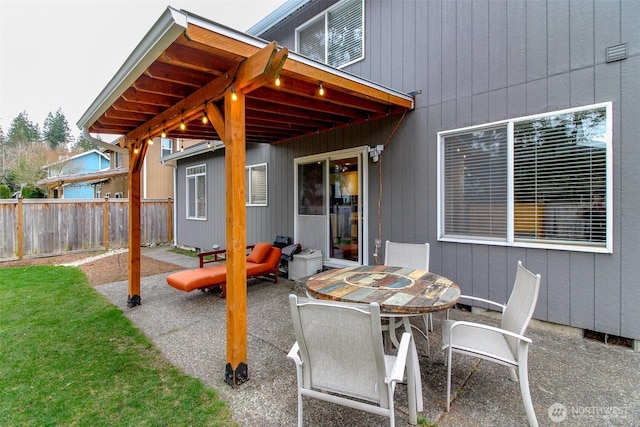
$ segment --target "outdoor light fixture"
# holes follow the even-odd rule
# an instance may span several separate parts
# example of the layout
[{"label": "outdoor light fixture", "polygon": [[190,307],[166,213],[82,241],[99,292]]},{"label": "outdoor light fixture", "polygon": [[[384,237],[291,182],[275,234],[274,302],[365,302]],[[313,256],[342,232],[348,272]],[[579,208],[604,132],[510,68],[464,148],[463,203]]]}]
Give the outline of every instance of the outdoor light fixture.
[{"label": "outdoor light fixture", "polygon": [[207,104],[205,101],[204,105],[204,109],[202,111],[202,124],[205,125],[208,123],[209,123],[209,119],[207,116]]},{"label": "outdoor light fixture", "polygon": [[231,97],[232,101],[237,101],[238,97],[237,95],[234,87],[232,87],[231,90]]},{"label": "outdoor light fixture", "polygon": [[324,88],[321,82],[319,85],[319,94],[320,96],[324,96],[325,92]]}]

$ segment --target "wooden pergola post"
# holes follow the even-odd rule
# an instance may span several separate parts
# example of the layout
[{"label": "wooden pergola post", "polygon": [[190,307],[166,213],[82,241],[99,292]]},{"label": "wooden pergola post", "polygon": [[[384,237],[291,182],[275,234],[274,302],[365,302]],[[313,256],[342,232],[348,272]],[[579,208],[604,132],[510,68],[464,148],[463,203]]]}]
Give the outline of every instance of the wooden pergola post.
[{"label": "wooden pergola post", "polygon": [[127,307],[134,307],[141,304],[141,299],[140,284],[141,280],[140,273],[140,264],[141,260],[140,256],[141,228],[141,172],[143,161],[146,151],[146,144],[142,143],[138,148],[138,141],[129,144],[129,181],[128,185],[129,195],[129,227],[128,231],[129,251],[128,292]]},{"label": "wooden pergola post", "polygon": [[232,386],[236,386],[248,380],[247,347],[247,326],[246,263],[246,251],[245,160],[246,154],[245,139],[245,95],[237,92],[234,97],[229,89],[224,98],[225,122],[226,209],[227,273],[226,296],[227,318],[227,364],[225,370],[225,381]]}]

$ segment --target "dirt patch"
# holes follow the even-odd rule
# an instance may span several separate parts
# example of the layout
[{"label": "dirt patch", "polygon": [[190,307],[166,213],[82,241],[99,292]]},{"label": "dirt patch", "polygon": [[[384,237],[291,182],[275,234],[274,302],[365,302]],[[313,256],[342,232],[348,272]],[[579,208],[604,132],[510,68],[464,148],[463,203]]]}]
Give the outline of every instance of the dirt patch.
[{"label": "dirt patch", "polygon": [[[87,275],[90,285],[95,286],[102,284],[128,280],[128,253],[119,253],[82,264],[77,266]],[[54,265],[72,262],[96,256],[98,253],[92,252],[93,253],[69,254],[60,256],[39,258],[35,258],[4,262],[0,263],[0,268],[7,267],[41,265]],[[183,269],[184,267],[150,258],[151,257],[141,256],[141,277],[171,272]]]}]

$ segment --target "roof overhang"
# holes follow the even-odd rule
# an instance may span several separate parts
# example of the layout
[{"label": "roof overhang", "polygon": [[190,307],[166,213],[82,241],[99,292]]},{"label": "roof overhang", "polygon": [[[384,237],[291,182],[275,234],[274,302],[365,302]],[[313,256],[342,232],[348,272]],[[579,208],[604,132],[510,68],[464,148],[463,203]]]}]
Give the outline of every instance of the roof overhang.
[{"label": "roof overhang", "polygon": [[44,179],[37,182],[37,186],[45,186],[51,188],[73,183],[84,182],[90,184],[122,176],[127,176],[129,172],[127,168],[116,168],[95,172],[65,175],[56,176]]},{"label": "roof overhang", "polygon": [[[170,138],[223,140],[211,123],[203,124],[202,117],[211,107],[223,112],[223,97],[248,59],[268,47],[271,43],[169,6],[77,123],[79,127],[93,134],[124,135],[119,144],[160,136],[164,132]],[[312,60],[273,44],[277,52],[269,61],[279,61],[271,71],[280,77],[281,85],[277,86],[274,79],[239,88],[246,97],[246,142],[276,143],[405,112],[414,107],[413,97]],[[320,84],[325,89],[324,96],[318,95]],[[187,129],[181,130],[179,124],[184,121]]]}]

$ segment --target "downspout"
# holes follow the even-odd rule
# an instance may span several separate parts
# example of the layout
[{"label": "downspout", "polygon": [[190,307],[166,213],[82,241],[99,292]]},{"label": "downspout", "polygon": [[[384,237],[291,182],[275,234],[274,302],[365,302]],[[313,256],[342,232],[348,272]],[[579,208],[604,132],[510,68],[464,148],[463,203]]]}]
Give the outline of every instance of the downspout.
[{"label": "downspout", "polygon": [[176,201],[177,189],[177,164],[169,164],[162,160],[163,165],[172,167],[173,171],[173,196],[174,194],[173,203],[173,246],[177,248],[177,205]]}]

